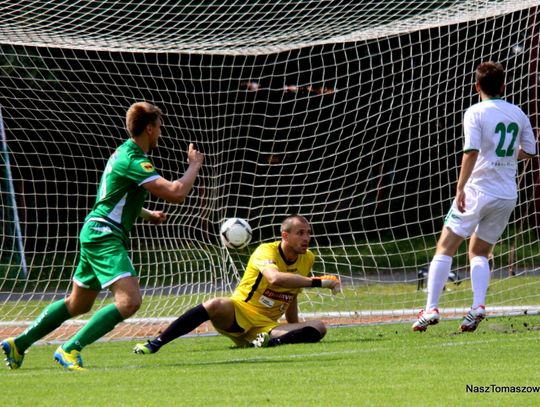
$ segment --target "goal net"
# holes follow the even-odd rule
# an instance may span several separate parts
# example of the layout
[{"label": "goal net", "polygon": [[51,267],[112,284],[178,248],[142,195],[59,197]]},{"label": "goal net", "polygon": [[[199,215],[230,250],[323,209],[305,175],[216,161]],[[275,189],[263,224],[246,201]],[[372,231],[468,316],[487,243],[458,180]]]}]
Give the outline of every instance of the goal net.
[{"label": "goal net", "polygon": [[[174,180],[184,174],[188,143],[193,142],[206,154],[204,167],[189,198],[181,205],[169,205],[151,197],[147,207],[163,209],[170,215],[165,225],[136,224],[131,239],[133,261],[139,273],[144,302],[141,310],[114,330],[109,338],[151,335],[187,309],[213,296],[230,294],[241,277],[246,260],[258,243],[278,239],[280,222],[288,214],[301,213],[311,221],[314,236],[311,246],[318,258],[313,272],[339,274],[344,284],[343,294],[333,296],[320,289],[304,290],[299,300],[302,317],[329,318],[332,323],[366,323],[412,319],[425,302],[425,273],[454,193],[462,150],[462,116],[466,108],[479,100],[473,88],[475,67],[483,60],[502,61],[507,71],[506,99],[522,107],[538,130],[538,53],[540,30],[537,0],[402,1],[304,0],[178,2],[170,1],[62,1],[3,2],[0,30],[0,103],[4,126],[0,165],[0,331],[4,336],[20,333],[45,305],[68,294],[78,258],[78,232],[95,198],[99,177],[111,152],[126,139],[125,112],[133,102],[145,100],[159,105],[165,114],[161,145],[151,156],[163,177]],[[540,307],[538,218],[538,161],[534,160],[519,166],[519,205],[492,255],[493,278],[487,299],[491,314],[529,313]],[[470,306],[471,296],[465,243],[453,262],[453,281],[449,281],[440,306],[448,316],[459,315]],[[255,232],[250,247],[240,250],[225,250],[217,234],[223,219],[235,216],[247,219]],[[92,313],[65,324],[54,338],[65,338]],[[103,291],[93,310],[113,299]]]}]

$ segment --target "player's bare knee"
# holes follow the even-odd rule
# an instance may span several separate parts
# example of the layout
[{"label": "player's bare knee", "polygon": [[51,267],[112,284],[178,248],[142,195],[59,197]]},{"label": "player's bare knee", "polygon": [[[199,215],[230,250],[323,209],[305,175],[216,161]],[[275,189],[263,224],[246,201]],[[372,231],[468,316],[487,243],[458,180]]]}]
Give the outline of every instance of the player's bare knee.
[{"label": "player's bare knee", "polygon": [[129,317],[136,313],[140,308],[142,304],[142,298],[127,298],[116,302],[116,306],[121,315],[125,318]]},{"label": "player's bare knee", "polygon": [[230,301],[228,298],[218,297],[219,298],[214,298],[207,301],[202,304],[210,316],[218,314],[223,312],[230,307]]},{"label": "player's bare knee", "polygon": [[71,317],[73,317],[81,315],[86,313],[90,311],[92,307],[90,306],[84,306],[76,305],[71,307],[67,305],[68,312]]},{"label": "player's bare knee", "polygon": [[68,311],[71,317],[79,316],[86,313],[90,311],[93,305],[93,302],[83,301],[78,300],[70,296],[65,299],[65,304]]},{"label": "player's bare knee", "polygon": [[117,307],[122,317],[127,318],[135,314],[139,309],[141,304],[123,304],[119,306],[117,306]]}]

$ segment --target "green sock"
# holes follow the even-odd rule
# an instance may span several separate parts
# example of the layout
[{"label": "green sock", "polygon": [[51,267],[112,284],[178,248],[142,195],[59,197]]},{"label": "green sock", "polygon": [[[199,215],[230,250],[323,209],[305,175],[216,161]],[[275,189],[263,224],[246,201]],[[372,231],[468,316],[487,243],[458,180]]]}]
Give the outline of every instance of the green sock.
[{"label": "green sock", "polygon": [[69,353],[73,350],[81,351],[86,346],[92,343],[112,330],[120,322],[124,320],[120,313],[114,304],[110,304],[97,311],[84,327],[80,329],[77,333],[62,346],[63,350]]},{"label": "green sock", "polygon": [[19,352],[23,353],[28,348],[34,343],[56,329],[65,321],[71,318],[71,317],[65,304],[65,300],[63,299],[55,302],[46,307],[30,326],[21,334],[15,338],[15,344]]}]

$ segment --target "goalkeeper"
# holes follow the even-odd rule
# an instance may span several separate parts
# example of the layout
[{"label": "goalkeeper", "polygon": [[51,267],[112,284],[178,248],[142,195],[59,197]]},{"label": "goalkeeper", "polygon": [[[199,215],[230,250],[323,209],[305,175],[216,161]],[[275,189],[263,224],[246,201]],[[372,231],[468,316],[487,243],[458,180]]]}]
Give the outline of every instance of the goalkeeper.
[{"label": "goalkeeper", "polygon": [[57,328],[66,320],[90,311],[101,289],[109,288],[114,296],[114,303],[99,309],[82,329],[55,351],[54,358],[60,365],[69,370],[82,370],[81,350],[109,332],[120,322],[134,314],[139,308],[142,302],[137,275],[128,255],[128,234],[138,216],[154,224],[162,224],[166,218],[165,212],[145,209],[143,205],[148,192],[171,203],[181,203],[191,190],[205,157],[190,144],[188,152],[188,167],[183,177],[175,181],[169,181],[160,176],[152,165],[147,153],[157,147],[161,132],[161,109],[144,101],[132,105],[127,112],[126,123],[130,138],[117,148],[109,160],[101,179],[97,198],[91,212],[86,218],[80,234],[80,259],[73,278],[74,284],[70,295],[49,305],[34,322],[18,337],[5,339],[0,345],[5,354],[8,367],[15,370],[21,366],[25,352],[32,344]]},{"label": "goalkeeper", "polygon": [[[340,288],[340,281],[333,276],[309,277],[314,261],[314,254],[308,249],[311,233],[308,221],[303,216],[296,215],[285,218],[281,226],[281,241],[261,244],[251,256],[242,279],[231,297],[220,297],[209,300],[190,309],[169,325],[163,333],[146,343],[137,344],[133,350],[136,354],[149,354],[157,352],[162,346],[177,338],[190,332],[209,319],[217,331],[223,335],[228,337],[238,346],[270,347],[284,344],[305,343],[314,343],[320,341],[326,333],[326,328],[323,322],[317,319],[299,323],[297,297],[304,287],[320,287],[332,289],[336,293]],[[280,324],[278,320],[284,315],[287,323]]]}]

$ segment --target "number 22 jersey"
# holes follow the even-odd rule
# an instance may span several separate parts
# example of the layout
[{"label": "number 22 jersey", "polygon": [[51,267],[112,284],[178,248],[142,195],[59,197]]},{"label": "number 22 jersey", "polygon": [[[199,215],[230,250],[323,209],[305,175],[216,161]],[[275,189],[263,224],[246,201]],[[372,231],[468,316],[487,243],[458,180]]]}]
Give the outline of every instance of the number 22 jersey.
[{"label": "number 22 jersey", "polygon": [[536,155],[536,142],[529,119],[519,107],[503,100],[495,98],[483,101],[472,106],[465,112],[463,125],[464,129],[464,145],[463,149],[465,152],[473,150],[480,151],[467,185],[486,194],[503,199],[515,199],[517,195],[516,175],[517,169],[517,157],[520,146],[525,153]]}]

